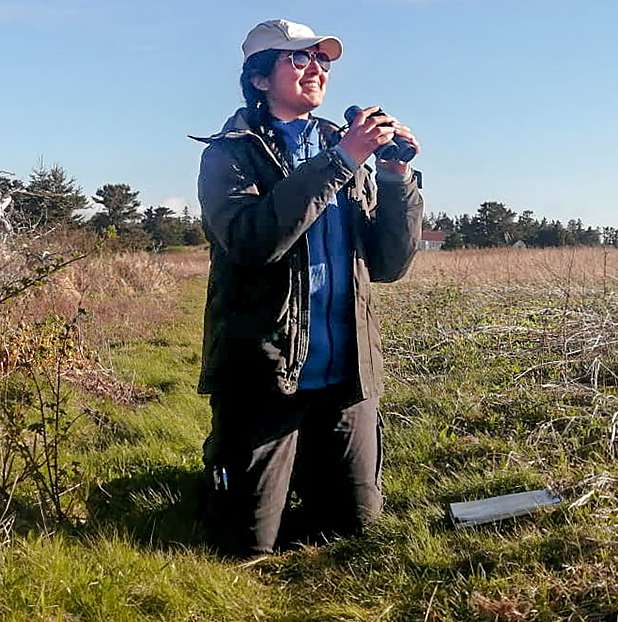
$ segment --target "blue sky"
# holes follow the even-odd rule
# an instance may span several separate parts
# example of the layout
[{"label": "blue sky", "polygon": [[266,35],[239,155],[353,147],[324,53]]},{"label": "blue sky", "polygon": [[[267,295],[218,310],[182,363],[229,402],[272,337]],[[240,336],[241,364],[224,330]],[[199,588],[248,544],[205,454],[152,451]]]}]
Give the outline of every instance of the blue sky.
[{"label": "blue sky", "polygon": [[238,82],[242,61],[240,46],[248,30],[263,19],[282,17],[309,24],[318,34],[335,34],[344,41],[344,56],[334,64],[325,102],[317,113],[339,122],[347,105],[379,105],[413,128],[424,149],[415,162],[424,173],[427,211],[472,214],[484,200],[500,200],[519,213],[530,208],[536,216],[563,220],[581,218],[585,224],[618,226],[618,35],[618,2],[611,0],[317,0],[311,2],[179,0],[158,3],[151,0],[0,0],[0,54],[3,80],[0,90],[0,167],[25,180],[38,160],[62,165],[91,196],[103,183],[128,183],[139,192],[144,206],[165,204],[179,210],[186,204],[198,214],[195,184],[201,147],[185,134],[207,135],[218,130],[231,112],[243,103]]}]

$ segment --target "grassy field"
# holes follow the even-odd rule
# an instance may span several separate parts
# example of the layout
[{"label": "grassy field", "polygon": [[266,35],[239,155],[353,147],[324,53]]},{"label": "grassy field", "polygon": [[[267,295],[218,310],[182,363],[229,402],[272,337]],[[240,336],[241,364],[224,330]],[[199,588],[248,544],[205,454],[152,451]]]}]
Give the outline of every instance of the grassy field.
[{"label": "grassy field", "polygon": [[[62,499],[69,521],[43,523],[32,489],[16,494],[0,522],[0,619],[8,621],[263,621],[292,622],[363,621],[569,620],[606,621],[618,619],[618,518],[616,454],[618,450],[618,251],[611,249],[556,249],[420,253],[406,278],[395,284],[374,286],[372,294],[381,318],[387,371],[387,390],[381,405],[385,423],[384,517],[365,537],[298,549],[250,563],[222,559],[206,548],[201,520],[201,444],[208,430],[208,400],[196,395],[207,259],[203,253],[174,253],[153,259],[143,255],[90,258],[59,273],[56,288],[41,289],[19,313],[35,323],[50,308],[71,316],[71,305],[86,308],[78,323],[81,363],[62,373],[62,404],[72,423],[60,446],[59,462],[66,467]],[[565,501],[553,511],[474,528],[455,530],[445,516],[447,503],[548,487],[560,493]],[[4,321],[5,334],[17,322],[14,311]]]}]

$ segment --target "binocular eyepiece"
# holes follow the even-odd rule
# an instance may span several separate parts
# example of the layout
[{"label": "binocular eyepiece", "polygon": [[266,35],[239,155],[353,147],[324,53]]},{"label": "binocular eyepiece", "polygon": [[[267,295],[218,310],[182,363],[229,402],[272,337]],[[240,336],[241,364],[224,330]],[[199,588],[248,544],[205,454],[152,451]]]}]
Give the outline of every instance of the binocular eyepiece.
[{"label": "binocular eyepiece", "polygon": [[[405,162],[411,161],[416,156],[416,148],[410,143],[396,135],[392,140],[374,150],[374,154],[378,159],[385,160],[397,160]],[[351,124],[355,118],[362,110],[359,106],[353,105],[346,109],[344,116],[347,122]],[[369,116],[378,116],[386,113],[380,109]]]}]

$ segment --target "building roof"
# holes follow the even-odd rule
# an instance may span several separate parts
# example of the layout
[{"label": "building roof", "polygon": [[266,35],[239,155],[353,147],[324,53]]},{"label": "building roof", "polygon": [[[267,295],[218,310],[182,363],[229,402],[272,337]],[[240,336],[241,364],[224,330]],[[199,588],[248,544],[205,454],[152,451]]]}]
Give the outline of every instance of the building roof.
[{"label": "building roof", "polygon": [[429,241],[444,242],[448,234],[442,231],[423,230],[421,239],[425,241]]}]

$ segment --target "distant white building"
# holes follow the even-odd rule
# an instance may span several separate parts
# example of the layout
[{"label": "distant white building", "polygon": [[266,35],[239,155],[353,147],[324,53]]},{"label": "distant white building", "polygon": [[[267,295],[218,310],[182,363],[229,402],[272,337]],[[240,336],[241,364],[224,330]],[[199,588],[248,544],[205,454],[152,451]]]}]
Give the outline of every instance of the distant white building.
[{"label": "distant white building", "polygon": [[446,232],[427,230],[422,230],[422,236],[419,247],[419,250],[428,250],[432,251],[441,249],[447,236]]}]

